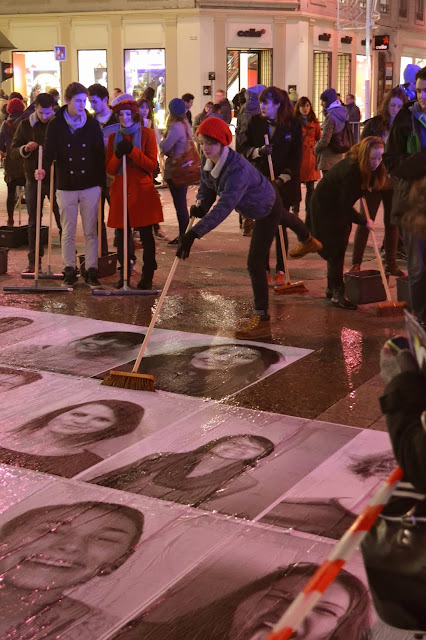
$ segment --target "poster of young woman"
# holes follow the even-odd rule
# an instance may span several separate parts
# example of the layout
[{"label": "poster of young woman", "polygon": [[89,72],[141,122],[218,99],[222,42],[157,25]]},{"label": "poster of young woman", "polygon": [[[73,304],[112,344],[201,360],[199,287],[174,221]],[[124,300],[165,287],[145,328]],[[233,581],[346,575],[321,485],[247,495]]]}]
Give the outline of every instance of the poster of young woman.
[{"label": "poster of young woman", "polygon": [[[79,378],[43,373],[42,380],[38,382],[37,396],[33,395],[24,405],[17,402],[2,411],[2,423],[0,429],[0,462],[52,474],[71,477],[158,431],[199,410],[202,401],[194,398],[178,397],[162,392],[137,392],[101,386],[98,380]],[[8,394],[19,394],[19,387],[14,391],[9,389]]]}]

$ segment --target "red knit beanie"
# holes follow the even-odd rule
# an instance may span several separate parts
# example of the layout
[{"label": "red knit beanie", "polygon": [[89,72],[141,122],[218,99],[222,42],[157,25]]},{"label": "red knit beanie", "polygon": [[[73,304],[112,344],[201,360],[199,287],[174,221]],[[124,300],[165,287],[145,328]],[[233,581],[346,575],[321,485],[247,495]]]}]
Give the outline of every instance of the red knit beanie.
[{"label": "red knit beanie", "polygon": [[25,107],[22,101],[18,98],[12,98],[7,104],[6,110],[8,114],[22,113],[24,111]]},{"label": "red knit beanie", "polygon": [[214,116],[210,116],[205,118],[196,131],[197,136],[201,134],[213,138],[225,146],[231,145],[232,139],[232,134],[229,127],[223,119]]}]

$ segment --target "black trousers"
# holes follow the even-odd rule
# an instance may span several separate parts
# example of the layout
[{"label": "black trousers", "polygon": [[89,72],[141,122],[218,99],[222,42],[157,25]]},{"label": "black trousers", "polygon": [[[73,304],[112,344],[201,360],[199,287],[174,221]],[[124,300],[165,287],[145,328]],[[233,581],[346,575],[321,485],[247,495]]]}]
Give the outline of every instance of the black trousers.
[{"label": "black trousers", "polygon": [[345,255],[351,230],[351,224],[345,230],[345,234],[342,239],[340,246],[335,248],[332,256],[327,258],[327,287],[332,290],[336,290],[340,292],[344,292],[344,281],[343,276]]},{"label": "black trousers", "polygon": [[[142,245],[143,255],[142,277],[151,281],[157,267],[155,256],[155,242],[151,225],[143,227],[137,228],[139,232]],[[116,229],[117,247],[117,257],[122,268],[124,259],[124,248],[123,244],[124,238],[124,233],[123,229]],[[130,266],[131,252],[130,248],[133,244],[132,237],[132,230],[128,228],[128,251],[129,257],[128,272],[130,278]]]},{"label": "black trousers", "polygon": [[281,218],[284,214],[284,208],[281,199],[276,188],[276,197],[274,205],[268,215],[264,218],[254,221],[253,229],[248,256],[247,265],[252,284],[254,299],[254,309],[255,313],[268,317],[268,284],[265,266],[268,262],[269,252]]}]

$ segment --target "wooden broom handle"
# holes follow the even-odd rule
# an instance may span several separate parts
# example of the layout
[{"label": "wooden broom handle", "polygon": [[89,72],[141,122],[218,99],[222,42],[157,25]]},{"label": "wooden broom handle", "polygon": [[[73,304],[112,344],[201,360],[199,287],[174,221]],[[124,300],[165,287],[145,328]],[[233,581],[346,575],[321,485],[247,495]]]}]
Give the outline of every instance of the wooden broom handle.
[{"label": "wooden broom handle", "polygon": [[126,155],[124,155],[122,159],[123,190],[123,252],[124,264],[122,265],[123,281],[123,287],[126,288],[128,279],[128,221],[127,198],[127,168]]},{"label": "wooden broom handle", "polygon": [[[373,243],[374,249],[380,272],[384,289],[385,289],[386,297],[388,302],[392,302],[392,299],[389,287],[381,258],[375,234],[373,229],[369,229]],[[360,198],[364,208],[367,220],[371,222],[371,219],[368,208],[365,198]]]},{"label": "wooden broom handle", "polygon": [[[160,297],[156,307],[149,326],[146,333],[145,337],[138,355],[132,370],[132,373],[137,373],[142,359],[144,355],[149,339],[161,309],[180,259],[181,258],[175,257],[169,274],[165,283]],[[191,217],[186,229],[186,233],[192,228],[195,218]]]}]

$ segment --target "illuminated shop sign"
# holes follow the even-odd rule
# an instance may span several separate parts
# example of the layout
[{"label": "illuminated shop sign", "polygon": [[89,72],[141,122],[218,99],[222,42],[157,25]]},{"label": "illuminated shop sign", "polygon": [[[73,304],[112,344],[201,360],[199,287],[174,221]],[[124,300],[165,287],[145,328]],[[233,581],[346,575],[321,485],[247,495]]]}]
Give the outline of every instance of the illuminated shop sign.
[{"label": "illuminated shop sign", "polygon": [[240,37],[248,37],[259,38],[266,33],[265,29],[256,30],[255,28],[251,28],[248,30],[240,30],[237,32],[237,36]]}]

